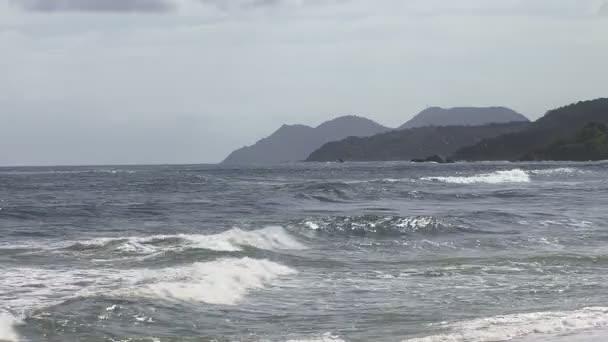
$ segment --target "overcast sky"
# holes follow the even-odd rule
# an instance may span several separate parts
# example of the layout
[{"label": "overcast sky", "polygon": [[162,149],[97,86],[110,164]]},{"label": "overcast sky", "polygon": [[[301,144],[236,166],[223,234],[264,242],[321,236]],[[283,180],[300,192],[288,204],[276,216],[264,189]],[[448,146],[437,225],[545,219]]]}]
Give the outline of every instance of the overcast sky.
[{"label": "overcast sky", "polygon": [[499,105],[510,107],[534,119],[547,110],[579,100],[608,96],[608,3],[601,0],[0,0],[0,165],[164,163],[193,163],[218,162],[233,149],[253,143],[285,123],[317,124],[335,116],[357,113],[389,126],[400,125],[428,105],[449,107]]}]

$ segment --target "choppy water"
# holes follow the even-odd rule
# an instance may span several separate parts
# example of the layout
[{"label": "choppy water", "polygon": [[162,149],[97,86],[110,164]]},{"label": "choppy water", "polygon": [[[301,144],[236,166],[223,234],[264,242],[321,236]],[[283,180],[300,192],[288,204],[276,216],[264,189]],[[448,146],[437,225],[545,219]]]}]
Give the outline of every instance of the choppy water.
[{"label": "choppy water", "polygon": [[608,333],[608,163],[479,164],[419,165],[404,163],[302,164],[269,168],[229,168],[213,166],[93,167],[67,168],[0,168],[0,341],[360,341],[607,341]]}]

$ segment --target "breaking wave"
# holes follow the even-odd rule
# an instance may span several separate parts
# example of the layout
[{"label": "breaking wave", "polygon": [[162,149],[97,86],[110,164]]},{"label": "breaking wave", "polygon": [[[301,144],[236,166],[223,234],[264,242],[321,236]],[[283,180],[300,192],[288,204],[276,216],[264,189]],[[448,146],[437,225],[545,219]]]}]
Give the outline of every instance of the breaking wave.
[{"label": "breaking wave", "polygon": [[14,342],[18,342],[19,338],[17,333],[13,327],[19,322],[16,318],[11,315],[7,313],[0,313],[0,341]]},{"label": "breaking wave", "polygon": [[530,182],[530,175],[521,169],[512,169],[514,170],[499,171],[471,176],[466,176],[428,177],[421,178],[422,180],[429,181],[435,181],[458,184],[468,184],[483,183],[490,184],[513,183],[523,183]]},{"label": "breaking wave", "polygon": [[435,234],[460,231],[466,229],[462,227],[456,226],[430,216],[414,216],[410,217],[366,215],[364,216],[353,216],[331,217],[315,220],[309,220],[304,222],[304,226],[314,231],[337,234],[367,235],[367,234],[390,235],[410,234],[414,233],[425,234]]},{"label": "breaking wave", "polygon": [[537,175],[546,175],[565,174],[571,174],[576,173],[583,172],[582,170],[578,170],[574,168],[566,167],[564,168],[545,169],[539,170],[534,170],[528,171],[532,174]]},{"label": "breaking wave", "polygon": [[317,337],[313,337],[300,339],[292,339],[285,341],[288,342],[345,342],[340,336],[327,332]]},{"label": "breaking wave", "polygon": [[[212,304],[235,305],[245,297],[249,291],[263,288],[279,277],[298,273],[294,269],[271,261],[245,257],[240,259],[231,258],[156,269],[74,269],[67,271],[58,271],[50,269],[30,268],[5,269],[3,273],[8,281],[4,284],[0,284],[0,291],[12,297],[4,302],[11,307],[21,309],[25,315],[28,310],[60,304],[70,299],[97,296],[107,296],[121,298],[135,296],[173,301],[186,301]],[[14,331],[10,329],[13,319],[0,315],[0,339],[14,336]]]},{"label": "breaking wave", "polygon": [[234,305],[241,301],[249,291],[263,288],[278,277],[297,273],[296,271],[286,266],[266,260],[260,260],[248,258],[228,259],[204,263],[196,263],[188,266],[164,269],[160,271],[152,271],[141,279],[132,291],[139,296],[159,298],[167,300],[194,302],[204,302],[209,304]]},{"label": "breaking wave", "polygon": [[146,237],[106,238],[99,238],[87,241],[74,243],[64,248],[66,250],[89,253],[104,252],[116,252],[124,254],[147,255],[173,250],[179,250],[195,248],[226,252],[233,252],[240,251],[246,246],[267,250],[291,250],[306,249],[304,245],[299,242],[281,227],[268,227],[263,229],[252,231],[246,231],[236,228],[214,235],[181,234],[173,235],[157,235]]},{"label": "breaking wave", "polygon": [[554,335],[581,332],[589,329],[604,328],[608,327],[608,307],[591,307],[573,311],[559,312],[546,312],[515,314],[478,319],[455,323],[443,323],[439,326],[452,332],[430,336],[405,340],[404,342],[480,342],[503,341],[541,335]]}]

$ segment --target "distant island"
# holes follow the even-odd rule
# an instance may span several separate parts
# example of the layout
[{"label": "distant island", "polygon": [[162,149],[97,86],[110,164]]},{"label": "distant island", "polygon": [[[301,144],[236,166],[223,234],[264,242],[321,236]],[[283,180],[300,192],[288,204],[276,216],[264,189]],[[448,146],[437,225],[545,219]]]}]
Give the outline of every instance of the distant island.
[{"label": "distant island", "polygon": [[498,160],[520,161],[533,160],[577,161],[608,160],[608,144],[606,132],[606,126],[608,122],[608,99],[603,98],[594,100],[579,102],[547,112],[543,117],[532,123],[524,130],[492,138],[485,139],[471,146],[465,147],[453,154],[451,158],[456,160],[471,161]]},{"label": "distant island", "polygon": [[355,116],[344,116],[323,123],[316,127],[301,125],[285,125],[268,137],[251,146],[244,147],[233,152],[224,160],[223,164],[274,164],[300,161],[319,162],[372,161],[386,161],[409,160],[419,162],[476,161],[541,161],[545,160],[568,161],[608,160],[608,98],[579,102],[550,111],[533,123],[524,116],[506,107],[460,107],[447,109],[432,107],[426,109],[396,129],[388,128],[366,118]]},{"label": "distant island", "polygon": [[[351,137],[369,137],[388,132],[393,130],[366,118],[350,115],[337,118],[323,123],[316,127],[312,127],[304,125],[284,125],[268,137],[262,139],[253,145],[244,147],[232,152],[222,163],[234,165],[259,164],[274,164],[307,160],[317,160],[310,155],[327,143],[341,140]],[[492,123],[530,122],[526,117],[510,109],[503,107],[488,107],[484,108],[464,107],[445,109],[437,107],[431,107],[424,110],[407,122],[400,126],[397,130],[416,127],[437,127],[421,131],[412,138],[406,141],[419,147],[420,153],[400,154],[399,161],[405,156],[422,157],[421,153],[441,154],[454,152],[465,144],[473,144],[482,138],[493,137],[502,133],[512,132],[515,127],[522,129],[522,125],[509,125],[502,127],[490,127],[486,129],[467,129],[467,126],[480,126]],[[444,132],[450,131],[451,137],[444,138],[458,143],[451,144],[449,149],[444,148],[434,149],[432,145],[427,146],[423,139],[429,136],[435,136],[438,140]],[[341,156],[335,153],[329,161],[352,160],[347,156]],[[440,126],[450,126],[457,122],[460,128],[446,130],[436,129]],[[361,157],[356,160],[383,160],[378,158],[383,154],[379,152],[376,157],[370,159]],[[455,133],[458,129],[462,130],[462,134]],[[412,150],[417,147],[404,147]],[[477,134],[481,131],[487,132]]]},{"label": "distant island", "polygon": [[277,164],[287,162],[301,161],[307,158],[310,153],[329,141],[340,140],[350,136],[370,136],[391,130],[371,120],[361,117],[349,115],[340,117],[323,123],[316,127],[312,127],[304,125],[284,125],[271,135],[262,139],[253,145],[241,148],[231,153],[222,163],[235,165],[258,164]]}]

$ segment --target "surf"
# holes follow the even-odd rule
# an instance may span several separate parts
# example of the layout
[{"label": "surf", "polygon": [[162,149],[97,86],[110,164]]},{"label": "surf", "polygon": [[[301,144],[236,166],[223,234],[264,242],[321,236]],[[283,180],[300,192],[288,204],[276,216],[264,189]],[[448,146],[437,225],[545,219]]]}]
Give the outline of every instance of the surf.
[{"label": "surf", "polygon": [[18,319],[7,313],[0,313],[0,342],[19,342],[20,340],[19,336],[15,330],[15,326],[19,323]]},{"label": "surf", "polygon": [[188,302],[201,302],[218,305],[235,305],[242,301],[246,294],[253,290],[263,289],[281,276],[292,275],[298,273],[294,269],[268,260],[259,260],[245,257],[240,259],[227,259],[204,263],[197,263],[183,267],[169,268],[159,271],[145,272],[142,279],[128,291],[137,296],[157,298],[169,301]]},{"label": "surf", "polygon": [[460,322],[448,323],[442,323],[438,326],[451,332],[404,340],[402,342],[481,342],[504,341],[532,337],[546,337],[564,334],[578,333],[589,330],[608,328],[608,307],[588,307],[577,310],[571,311],[558,311],[521,313],[483,318]]},{"label": "surf", "polygon": [[221,252],[239,252],[248,247],[264,250],[300,250],[308,248],[281,227],[275,226],[251,231],[234,228],[218,234],[190,234],[156,235],[144,237],[131,237],[99,238],[71,243],[59,249],[80,253],[104,253],[108,254],[115,253],[122,254],[149,255],[171,251],[181,251],[195,248]]},{"label": "surf", "polygon": [[523,170],[519,169],[514,169],[512,170],[503,170],[490,173],[484,173],[471,176],[454,176],[432,177],[423,177],[422,180],[427,181],[432,181],[456,184],[475,184],[479,183],[492,184],[515,183],[527,183],[531,181],[530,175]]}]

